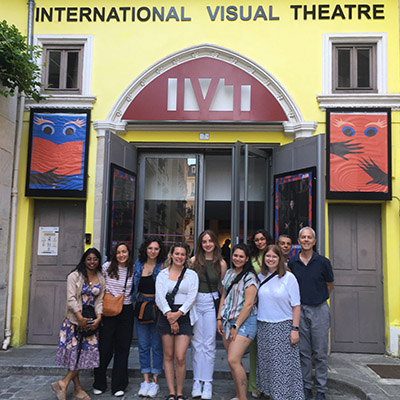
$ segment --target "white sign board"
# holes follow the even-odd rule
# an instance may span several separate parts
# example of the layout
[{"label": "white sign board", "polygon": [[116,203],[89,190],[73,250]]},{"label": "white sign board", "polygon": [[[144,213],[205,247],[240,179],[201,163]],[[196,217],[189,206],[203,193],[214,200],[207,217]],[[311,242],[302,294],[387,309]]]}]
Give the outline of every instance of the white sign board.
[{"label": "white sign board", "polygon": [[58,247],[59,227],[39,227],[38,251],[38,255],[45,255],[58,256]]}]

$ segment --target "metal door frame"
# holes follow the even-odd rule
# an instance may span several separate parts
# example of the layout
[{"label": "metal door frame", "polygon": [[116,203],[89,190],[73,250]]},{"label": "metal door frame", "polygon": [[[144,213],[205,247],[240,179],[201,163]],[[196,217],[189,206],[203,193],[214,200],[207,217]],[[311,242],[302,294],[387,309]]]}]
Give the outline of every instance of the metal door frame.
[{"label": "metal door frame", "polygon": [[232,148],[232,193],[231,200],[232,204],[231,209],[231,240],[233,245],[239,243],[240,239],[240,205],[241,165],[244,164],[243,200],[244,204],[243,229],[243,242],[247,244],[248,230],[248,191],[249,155],[251,154],[264,159],[265,163],[266,191],[264,201],[264,226],[267,230],[271,230],[271,212],[270,211],[272,187],[270,183],[271,170],[270,165],[270,158],[269,154],[262,150],[258,149],[253,146],[243,142],[237,141]]}]

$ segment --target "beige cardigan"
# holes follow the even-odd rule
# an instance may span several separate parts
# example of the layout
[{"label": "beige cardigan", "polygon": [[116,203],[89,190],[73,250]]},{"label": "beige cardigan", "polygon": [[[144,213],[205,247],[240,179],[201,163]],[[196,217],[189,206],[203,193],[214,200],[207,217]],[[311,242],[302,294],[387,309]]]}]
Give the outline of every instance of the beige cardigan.
[{"label": "beige cardigan", "polygon": [[[74,271],[68,275],[67,282],[67,300],[65,312],[65,316],[74,324],[79,324],[75,313],[82,310],[82,289],[84,282],[84,277],[78,271]],[[94,306],[96,315],[102,314],[103,310],[103,299],[105,291],[105,280],[103,276],[100,272],[96,272],[98,277],[101,285],[100,294],[96,297]]]}]

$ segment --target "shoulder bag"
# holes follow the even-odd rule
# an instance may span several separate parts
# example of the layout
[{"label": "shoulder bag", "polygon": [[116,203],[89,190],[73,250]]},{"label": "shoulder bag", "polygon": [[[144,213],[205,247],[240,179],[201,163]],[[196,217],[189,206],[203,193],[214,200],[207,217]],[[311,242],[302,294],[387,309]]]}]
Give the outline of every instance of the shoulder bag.
[{"label": "shoulder bag", "polygon": [[[156,322],[157,318],[157,307],[155,303],[155,299],[148,300],[142,301],[136,300],[134,312],[134,315],[137,319],[139,324],[147,324]],[[139,298],[140,293],[138,293]]]},{"label": "shoulder bag", "polygon": [[261,287],[261,286],[268,282],[268,281],[278,274],[278,272],[276,271],[273,273],[264,280],[263,281],[259,286],[258,291]]},{"label": "shoulder bag", "polygon": [[103,315],[107,317],[109,317],[116,316],[120,314],[122,310],[124,298],[124,296],[126,289],[129,272],[127,269],[127,271],[126,278],[124,287],[123,292],[121,295],[115,297],[108,293],[105,293],[103,300]]},{"label": "shoulder bag", "polygon": [[207,271],[206,267],[205,269],[205,275],[207,282],[208,287],[212,296],[214,304],[216,315],[217,317],[218,313],[220,304],[220,295],[218,292],[218,297],[216,300],[212,294],[211,284]]},{"label": "shoulder bag", "polygon": [[245,274],[243,270],[233,281],[226,292],[225,297],[226,299],[228,295],[231,290],[235,284],[236,284],[242,279]]},{"label": "shoulder bag", "polygon": [[172,292],[166,294],[166,299],[168,303],[168,304],[173,312],[177,311],[176,307],[174,307],[174,301],[176,294],[178,291],[179,287],[187,268],[185,266],[182,271],[174,288]]},{"label": "shoulder bag", "polygon": [[154,300],[150,301],[137,301],[135,305],[134,314],[140,324],[147,324],[156,322],[157,318],[157,307]]}]

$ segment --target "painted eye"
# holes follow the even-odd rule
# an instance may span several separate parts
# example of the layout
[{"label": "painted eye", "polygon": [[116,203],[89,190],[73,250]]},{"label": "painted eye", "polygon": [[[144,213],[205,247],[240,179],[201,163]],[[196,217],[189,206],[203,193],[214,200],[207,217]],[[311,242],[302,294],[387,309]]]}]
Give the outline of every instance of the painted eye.
[{"label": "painted eye", "polygon": [[378,132],[377,128],[375,127],[369,127],[365,129],[364,134],[364,135],[368,137],[371,137],[375,136]]},{"label": "painted eye", "polygon": [[354,128],[353,128],[349,126],[346,126],[342,128],[342,133],[345,135],[351,137],[349,136],[353,136],[355,135],[355,131]]},{"label": "painted eye", "polygon": [[66,126],[65,128],[64,126],[63,133],[64,135],[69,136],[73,135],[75,133],[76,129],[74,126]]},{"label": "painted eye", "polygon": [[52,125],[46,124],[42,126],[42,131],[47,135],[52,135],[54,132],[54,127]]}]

